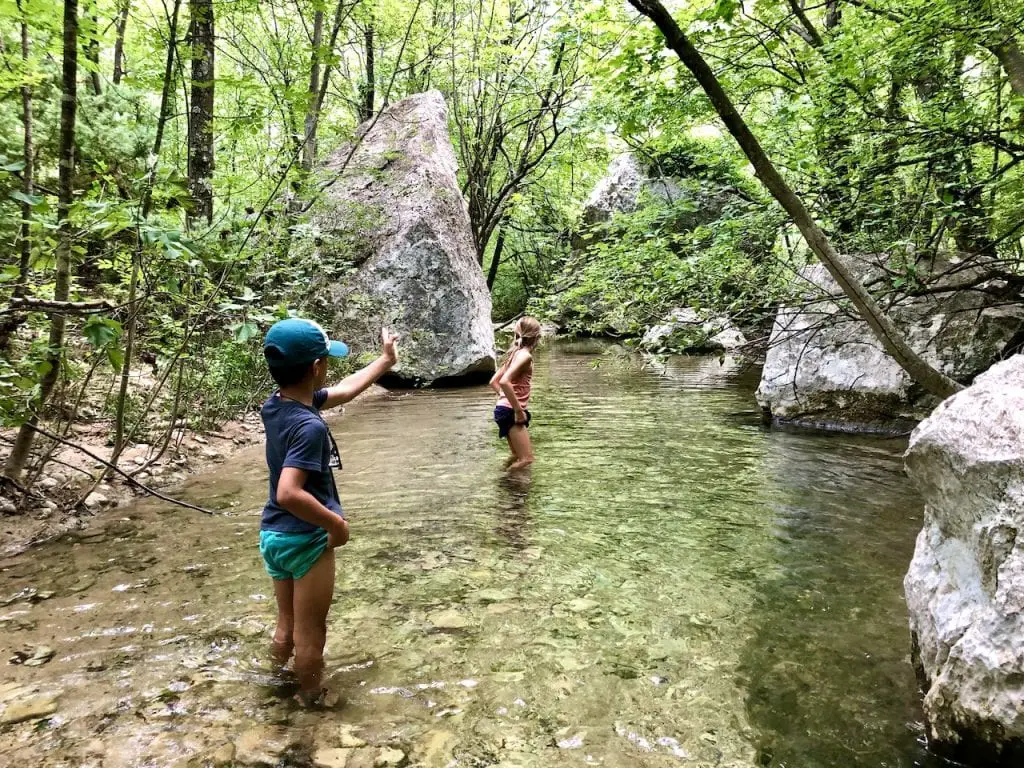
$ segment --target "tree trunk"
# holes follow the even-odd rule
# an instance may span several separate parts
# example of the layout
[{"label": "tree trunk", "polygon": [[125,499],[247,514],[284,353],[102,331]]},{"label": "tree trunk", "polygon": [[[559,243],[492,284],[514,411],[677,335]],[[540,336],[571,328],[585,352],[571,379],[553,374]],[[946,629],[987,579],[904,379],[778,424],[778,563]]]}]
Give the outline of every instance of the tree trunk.
[{"label": "tree trunk", "polygon": [[[78,15],[78,0],[65,0],[63,18],[63,56],[59,154],[59,177],[57,214],[58,230],[58,245],[56,253],[56,270],[54,286],[54,300],[66,301],[69,297],[73,236],[69,215],[73,199],[75,128],[77,99]],[[60,373],[63,354],[65,315],[52,313],[46,362],[49,366],[42,378],[34,412],[26,425],[21,426],[5,467],[5,474],[15,481],[20,477],[33,442],[40,412],[47,402]]]},{"label": "tree trunk", "polygon": [[[23,151],[22,190],[27,197],[33,195],[34,158],[32,124],[33,109],[31,85],[26,82],[21,85],[23,141]],[[27,293],[31,256],[31,223],[33,212],[31,204],[23,202],[21,208],[21,219],[18,239],[19,245],[19,265],[18,276],[12,292],[12,299],[24,297]],[[19,313],[10,313],[0,325],[0,353],[6,352],[11,336],[24,321],[26,315]],[[17,7],[22,14],[21,29],[21,51],[23,63],[27,70],[30,51],[29,31],[21,0],[17,0]]]},{"label": "tree trunk", "polygon": [[[130,371],[134,353],[134,345],[139,309],[137,302],[138,281],[142,258],[142,232],[137,232],[133,253],[128,302],[130,312],[126,333],[115,419],[115,434],[113,451],[110,461],[115,467],[123,449],[125,410]],[[168,119],[176,47],[177,25],[181,0],[175,0],[169,26],[167,51],[159,114],[151,157],[152,163],[141,201],[140,221],[144,222],[148,218],[166,123]]]},{"label": "tree trunk", "polygon": [[98,0],[92,0],[89,12],[89,40],[86,50],[86,58],[89,63],[89,80],[94,94],[99,96],[102,92],[102,86],[99,71],[99,55],[100,49],[98,16],[96,10]]},{"label": "tree trunk", "polygon": [[944,398],[962,389],[960,385],[930,365],[912,350],[902,335],[850,270],[809,214],[807,209],[778,172],[751,131],[734,106],[712,70],[659,0],[628,0],[638,11],[652,20],[665,37],[666,45],[674,51],[703,89],[729,132],[737,142],[751,163],[759,179],[789,215],[800,230],[808,245],[836,281],[886,350],[917,384],[933,395]]},{"label": "tree trunk", "polygon": [[307,172],[311,171],[315,162],[317,149],[316,142],[316,130],[318,121],[320,81],[320,62],[323,33],[324,11],[317,9],[314,15],[313,37],[309,87],[308,94],[309,102],[304,123],[304,140],[301,166]]},{"label": "tree trunk", "polygon": [[1008,37],[1003,43],[991,46],[990,49],[996,57],[1006,72],[1012,89],[1018,95],[1024,97],[1024,54],[1013,38]]},{"label": "tree trunk", "polygon": [[505,233],[503,229],[498,235],[487,276],[487,286],[489,290],[493,288],[500,264],[505,242]]},{"label": "tree trunk", "polygon": [[212,178],[214,170],[214,139],[213,135],[215,62],[214,57],[214,11],[213,0],[189,0],[191,20],[192,69],[191,88],[191,119],[189,125],[188,152],[188,184],[193,206],[188,218],[205,218],[208,224],[212,224],[213,214],[213,197]]},{"label": "tree trunk", "polygon": [[375,79],[374,22],[372,17],[365,28],[364,35],[366,71],[365,76],[365,81],[361,89],[361,94],[359,110],[359,121],[363,122],[372,118],[375,110]]},{"label": "tree trunk", "polygon": [[116,36],[114,48],[114,60],[112,81],[114,85],[119,85],[125,73],[124,66],[124,46],[126,30],[130,8],[130,0],[121,0],[116,26]]},{"label": "tree trunk", "polygon": [[842,9],[840,0],[826,0],[825,7],[826,5],[825,30],[832,30],[841,23]]}]

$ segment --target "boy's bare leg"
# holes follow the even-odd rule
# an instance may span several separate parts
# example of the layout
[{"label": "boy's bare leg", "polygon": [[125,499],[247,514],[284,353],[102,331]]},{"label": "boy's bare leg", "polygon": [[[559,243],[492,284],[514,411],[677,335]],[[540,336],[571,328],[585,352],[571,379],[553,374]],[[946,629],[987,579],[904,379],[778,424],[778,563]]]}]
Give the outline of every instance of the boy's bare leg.
[{"label": "boy's bare leg", "polygon": [[509,433],[508,440],[510,448],[516,457],[515,461],[509,464],[508,469],[519,469],[530,465],[534,460],[533,452],[527,428],[522,425],[517,425],[512,427]]},{"label": "boy's bare leg", "polygon": [[293,650],[293,637],[294,625],[293,602],[294,583],[292,579],[280,580],[273,581],[278,613],[277,618],[277,624],[271,644],[271,657],[278,664],[283,667],[291,657]]},{"label": "boy's bare leg", "polygon": [[300,685],[300,696],[311,700],[320,694],[323,665],[323,652],[326,640],[326,618],[332,600],[335,575],[335,558],[333,549],[327,549],[308,572],[294,583],[294,623],[295,669]]}]

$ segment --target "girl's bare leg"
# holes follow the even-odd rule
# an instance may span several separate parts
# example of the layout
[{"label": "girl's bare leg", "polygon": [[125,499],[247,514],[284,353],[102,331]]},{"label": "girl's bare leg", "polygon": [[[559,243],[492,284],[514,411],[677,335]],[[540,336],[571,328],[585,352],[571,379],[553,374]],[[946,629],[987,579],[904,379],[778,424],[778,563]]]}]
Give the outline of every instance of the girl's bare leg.
[{"label": "girl's bare leg", "polygon": [[275,663],[282,667],[290,660],[294,647],[293,641],[294,625],[293,602],[294,582],[290,579],[273,581],[278,614],[277,622],[270,649],[271,656]]},{"label": "girl's bare leg", "polygon": [[507,440],[510,452],[510,455],[503,466],[507,469],[514,463],[519,459],[514,445],[510,434]]},{"label": "girl's bare leg", "polygon": [[332,600],[335,576],[335,558],[333,549],[326,549],[310,570],[301,578],[294,582],[294,622],[295,670],[299,680],[300,688],[299,697],[308,701],[316,699],[321,691],[321,679],[323,667],[323,652],[326,640],[326,618]]},{"label": "girl's bare leg", "polygon": [[508,440],[510,448],[517,459],[509,465],[508,469],[513,470],[523,468],[529,465],[534,461],[534,457],[530,440],[527,428],[523,425],[514,425],[509,433]]}]

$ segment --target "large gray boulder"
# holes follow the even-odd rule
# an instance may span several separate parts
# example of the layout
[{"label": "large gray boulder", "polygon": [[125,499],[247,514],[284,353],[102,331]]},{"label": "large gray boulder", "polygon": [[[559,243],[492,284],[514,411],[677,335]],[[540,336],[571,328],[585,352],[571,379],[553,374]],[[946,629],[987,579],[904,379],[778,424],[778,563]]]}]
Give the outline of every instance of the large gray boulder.
[{"label": "large gray boulder", "polygon": [[[838,287],[822,265],[810,265],[801,271],[805,303],[798,307],[783,307],[777,313],[757,395],[758,403],[777,421],[824,428],[886,431],[909,428],[935,406],[937,401],[923,393],[882,347],[868,327],[846,304]],[[1024,329],[1024,304],[1007,304],[989,294],[977,291],[958,291],[900,298],[885,309],[917,353],[948,376],[966,382],[1002,357]],[[849,260],[861,280],[881,279],[883,271],[871,257]],[[967,269],[951,278],[958,283],[969,282],[973,271]]]},{"label": "large gray boulder", "polygon": [[905,461],[908,472],[925,500],[925,519],[904,584],[914,642],[914,660],[925,686],[924,708],[933,740],[939,742],[997,755],[1007,764],[1024,765],[1024,738],[1024,356],[1017,355],[979,376],[974,385],[944,401],[913,433]]},{"label": "large gray boulder", "polygon": [[744,335],[726,315],[717,316],[700,312],[691,308],[678,308],[671,311],[664,321],[649,328],[641,339],[640,346],[643,350],[654,353],[699,352],[725,352],[738,350],[748,344]]},{"label": "large gray boulder", "polygon": [[312,218],[318,256],[330,281],[330,329],[359,351],[372,348],[383,324],[402,334],[400,361],[392,376],[412,385],[441,384],[484,377],[493,371],[495,351],[489,292],[475,255],[467,210],[457,180],[457,163],[448,132],[446,104],[440,92],[432,91],[408,97],[385,108],[378,117],[360,126],[354,151],[350,145],[333,153],[325,165],[327,189]]}]

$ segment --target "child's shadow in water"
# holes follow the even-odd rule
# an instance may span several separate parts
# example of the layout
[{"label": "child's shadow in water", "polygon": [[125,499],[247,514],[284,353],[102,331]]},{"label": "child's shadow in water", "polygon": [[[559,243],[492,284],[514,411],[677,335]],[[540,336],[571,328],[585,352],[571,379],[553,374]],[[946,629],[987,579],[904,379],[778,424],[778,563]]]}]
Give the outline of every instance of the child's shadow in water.
[{"label": "child's shadow in water", "polygon": [[502,475],[498,482],[499,493],[496,512],[500,516],[495,530],[507,543],[511,549],[519,551],[527,548],[532,534],[533,522],[527,507],[533,477],[528,469]]}]

